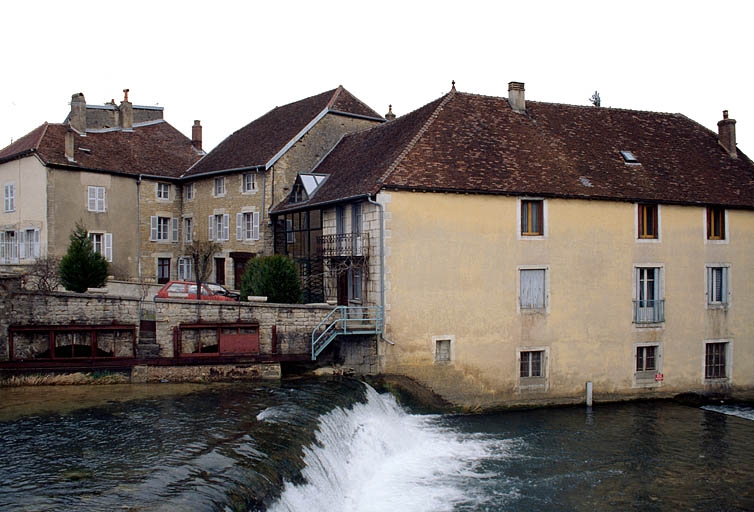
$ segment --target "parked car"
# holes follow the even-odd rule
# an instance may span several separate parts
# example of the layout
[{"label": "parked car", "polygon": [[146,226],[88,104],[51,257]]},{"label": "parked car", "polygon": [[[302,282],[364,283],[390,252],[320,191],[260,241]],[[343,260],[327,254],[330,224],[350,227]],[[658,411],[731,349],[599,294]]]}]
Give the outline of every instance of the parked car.
[{"label": "parked car", "polygon": [[[172,298],[196,300],[198,298],[197,293],[197,283],[184,281],[169,281],[156,294],[155,298]],[[202,300],[227,301],[237,301],[239,296],[219,285],[214,285],[202,283]],[[222,288],[222,290],[212,288],[212,286]]]},{"label": "parked car", "polygon": [[239,301],[240,299],[240,293],[235,292],[230,290],[219,284],[213,283],[207,283],[207,286],[216,294],[224,295],[230,297],[234,300]]}]

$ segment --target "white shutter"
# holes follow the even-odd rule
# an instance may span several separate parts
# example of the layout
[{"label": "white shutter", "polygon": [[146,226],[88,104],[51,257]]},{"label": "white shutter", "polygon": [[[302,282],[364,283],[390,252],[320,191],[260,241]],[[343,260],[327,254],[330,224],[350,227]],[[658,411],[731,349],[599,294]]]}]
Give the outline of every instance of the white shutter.
[{"label": "white shutter", "polygon": [[96,194],[97,190],[96,187],[90,186],[88,188],[88,210],[91,211],[96,211],[96,205],[97,199]]},{"label": "white shutter", "polygon": [[229,214],[223,214],[222,221],[222,240],[228,240],[230,239],[229,234]]},{"label": "white shutter", "polygon": [[542,309],[545,305],[545,269],[532,269],[530,270],[521,270],[520,274],[521,288],[520,294],[521,308],[528,309]]},{"label": "white shutter", "polygon": [[106,211],[106,204],[105,187],[101,187],[97,190],[102,193],[98,195],[102,196],[101,197],[97,198],[101,200],[101,206],[99,211]]},{"label": "white shutter", "polygon": [[150,219],[150,241],[155,241],[157,240],[158,232],[158,217],[156,216],[151,216]]},{"label": "white shutter", "polygon": [[721,272],[722,277],[721,290],[721,302],[727,305],[729,301],[728,296],[728,267],[722,267]]},{"label": "white shutter", "polygon": [[25,240],[25,233],[23,230],[19,230],[17,237],[18,239],[18,244],[19,250],[18,248],[19,258],[21,259],[25,259],[26,247],[24,242]]},{"label": "white shutter", "polygon": [[243,232],[243,220],[244,216],[243,213],[237,213],[236,216],[236,239],[238,240],[242,240],[244,239]]},{"label": "white shutter", "polygon": [[40,231],[39,229],[35,229],[33,233],[34,234],[33,247],[33,257],[35,258],[39,258],[41,253],[40,248]]},{"label": "white shutter", "polygon": [[105,259],[109,262],[113,262],[113,254],[112,237],[113,237],[112,233],[104,233],[104,253]]},{"label": "white shutter", "polygon": [[259,240],[260,236],[259,231],[260,216],[259,212],[253,212],[253,217],[252,236],[252,240]]},{"label": "white shutter", "polygon": [[178,242],[179,240],[179,218],[171,218],[172,228],[172,241],[174,242]]},{"label": "white shutter", "polygon": [[208,239],[209,241],[213,241],[215,237],[214,230],[214,217],[215,216],[211,215],[208,218]]}]

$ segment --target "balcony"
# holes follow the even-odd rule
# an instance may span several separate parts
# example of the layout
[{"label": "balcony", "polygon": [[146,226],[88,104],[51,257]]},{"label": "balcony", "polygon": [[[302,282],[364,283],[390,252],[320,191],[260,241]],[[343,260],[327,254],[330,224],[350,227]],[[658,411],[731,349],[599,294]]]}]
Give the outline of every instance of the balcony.
[{"label": "balcony", "polygon": [[637,324],[653,324],[665,322],[665,299],[662,300],[637,300],[633,301],[633,322]]},{"label": "balcony", "polygon": [[368,235],[359,233],[349,233],[347,234],[342,234],[326,235],[318,237],[320,252],[323,257],[364,257],[368,255],[369,238]]}]

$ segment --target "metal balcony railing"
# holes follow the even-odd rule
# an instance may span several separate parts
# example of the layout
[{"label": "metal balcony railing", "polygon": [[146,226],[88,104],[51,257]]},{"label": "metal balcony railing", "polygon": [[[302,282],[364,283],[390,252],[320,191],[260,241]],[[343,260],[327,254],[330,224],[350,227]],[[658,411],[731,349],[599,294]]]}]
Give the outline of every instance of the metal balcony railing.
[{"label": "metal balcony railing", "polygon": [[348,233],[344,234],[325,235],[318,237],[320,250],[323,257],[362,257],[368,254],[369,239],[368,235],[361,233]]},{"label": "metal balcony railing", "polygon": [[643,324],[660,323],[665,321],[665,299],[661,300],[637,300],[633,301],[634,311],[633,318],[633,322],[637,324]]}]

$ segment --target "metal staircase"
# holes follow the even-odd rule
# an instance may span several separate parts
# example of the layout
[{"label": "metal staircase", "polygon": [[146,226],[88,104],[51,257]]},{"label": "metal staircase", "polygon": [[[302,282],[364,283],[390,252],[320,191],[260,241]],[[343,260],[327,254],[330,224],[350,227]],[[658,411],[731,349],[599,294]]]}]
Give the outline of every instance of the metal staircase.
[{"label": "metal staircase", "polygon": [[375,306],[356,307],[350,306],[336,306],[315,328],[312,333],[312,360],[316,360],[317,356],[339,335],[378,334],[382,331],[383,320],[381,307]]}]

